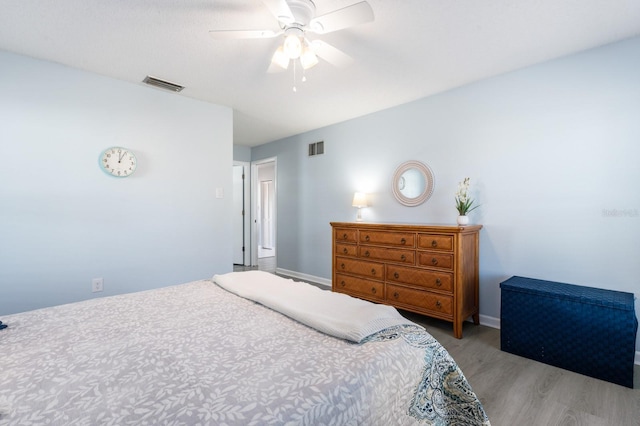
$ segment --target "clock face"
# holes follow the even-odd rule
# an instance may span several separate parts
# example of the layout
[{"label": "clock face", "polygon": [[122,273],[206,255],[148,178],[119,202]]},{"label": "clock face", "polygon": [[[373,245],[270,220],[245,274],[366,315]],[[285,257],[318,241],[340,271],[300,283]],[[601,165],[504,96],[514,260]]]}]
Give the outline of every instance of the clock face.
[{"label": "clock face", "polygon": [[105,172],[116,177],[126,177],[134,173],[137,165],[136,157],[131,151],[121,147],[112,147],[104,151],[101,156],[100,161],[101,166]]}]

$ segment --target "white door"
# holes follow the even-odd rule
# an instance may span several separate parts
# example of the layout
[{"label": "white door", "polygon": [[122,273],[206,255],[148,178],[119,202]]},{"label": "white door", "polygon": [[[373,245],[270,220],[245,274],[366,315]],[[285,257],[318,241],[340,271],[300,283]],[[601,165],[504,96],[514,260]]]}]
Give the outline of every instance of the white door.
[{"label": "white door", "polygon": [[273,209],[274,201],[273,180],[267,180],[260,183],[260,188],[261,192],[260,197],[261,230],[260,235],[260,246],[264,249],[270,250],[274,248],[273,238],[274,234]]},{"label": "white door", "polygon": [[245,238],[244,219],[245,210],[244,201],[244,167],[240,165],[234,165],[233,168],[233,249],[233,264],[243,265],[245,264],[244,255],[245,251],[244,242]]}]

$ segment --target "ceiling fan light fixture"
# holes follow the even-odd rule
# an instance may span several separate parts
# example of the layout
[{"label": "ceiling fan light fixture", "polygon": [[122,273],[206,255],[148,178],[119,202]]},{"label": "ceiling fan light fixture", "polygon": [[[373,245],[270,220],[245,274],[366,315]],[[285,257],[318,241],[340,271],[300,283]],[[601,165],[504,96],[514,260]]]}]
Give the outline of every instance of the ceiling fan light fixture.
[{"label": "ceiling fan light fixture", "polygon": [[288,57],[290,59],[296,59],[301,56],[302,50],[302,40],[300,36],[292,34],[286,36],[283,47],[284,48],[284,52]]},{"label": "ceiling fan light fixture", "polygon": [[313,50],[307,46],[303,49],[303,53],[300,57],[300,61],[303,68],[306,70],[314,66],[319,62],[317,57]]},{"label": "ceiling fan light fixture", "polygon": [[284,69],[287,69],[290,61],[288,56],[286,55],[282,46],[280,46],[275,52],[272,58],[272,63],[273,63],[279,66]]}]

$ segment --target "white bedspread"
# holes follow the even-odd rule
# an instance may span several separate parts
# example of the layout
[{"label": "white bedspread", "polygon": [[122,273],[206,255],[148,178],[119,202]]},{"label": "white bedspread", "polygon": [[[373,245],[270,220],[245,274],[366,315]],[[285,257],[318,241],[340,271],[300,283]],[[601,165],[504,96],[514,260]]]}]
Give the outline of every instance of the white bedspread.
[{"label": "white bedspread", "polygon": [[342,294],[323,290],[309,284],[286,279],[263,271],[247,271],[245,272],[234,272],[222,275],[216,275],[212,278],[218,285],[237,295],[260,303],[309,326],[333,336],[359,343],[368,336],[393,326],[408,325],[420,326],[402,317],[394,307],[372,303]]},{"label": "white bedspread", "polygon": [[481,405],[458,367],[441,345],[421,328],[406,325],[396,326],[374,335],[357,344],[322,333],[252,301],[239,297],[206,280],[144,292],[102,298],[2,317],[8,328],[0,332],[0,425],[367,425],[402,425],[489,424]]}]

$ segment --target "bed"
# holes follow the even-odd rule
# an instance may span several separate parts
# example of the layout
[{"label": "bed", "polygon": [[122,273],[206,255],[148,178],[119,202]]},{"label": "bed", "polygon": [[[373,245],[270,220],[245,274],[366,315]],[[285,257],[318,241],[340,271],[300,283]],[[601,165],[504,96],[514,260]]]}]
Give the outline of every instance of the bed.
[{"label": "bed", "polygon": [[443,347],[421,327],[401,317],[394,308],[363,301],[257,271],[217,275],[211,280],[203,280],[154,290],[102,298],[7,316],[2,319],[8,328],[0,332],[0,425],[157,425],[446,425],[490,425],[480,402],[459,368]]}]

